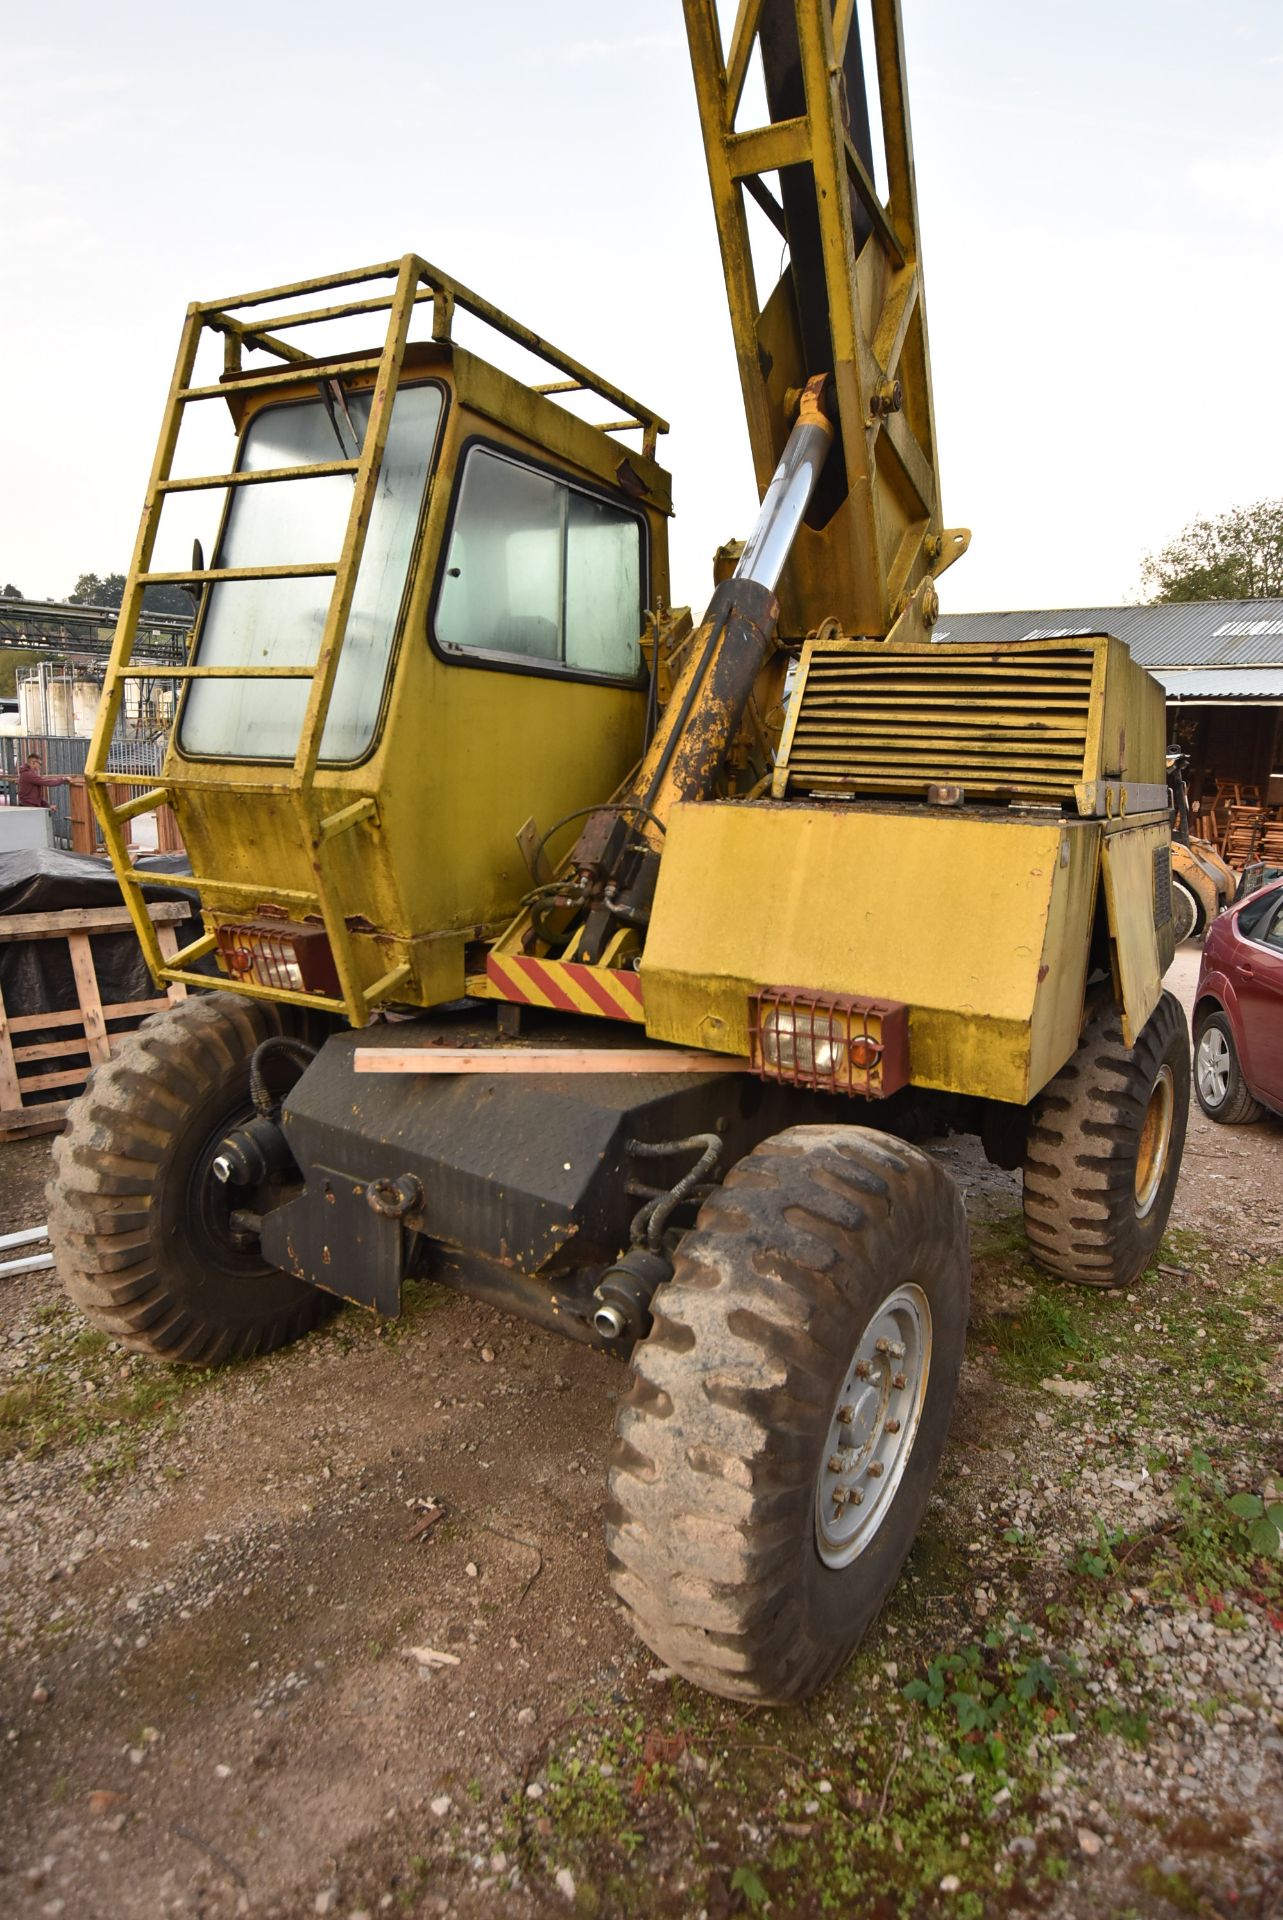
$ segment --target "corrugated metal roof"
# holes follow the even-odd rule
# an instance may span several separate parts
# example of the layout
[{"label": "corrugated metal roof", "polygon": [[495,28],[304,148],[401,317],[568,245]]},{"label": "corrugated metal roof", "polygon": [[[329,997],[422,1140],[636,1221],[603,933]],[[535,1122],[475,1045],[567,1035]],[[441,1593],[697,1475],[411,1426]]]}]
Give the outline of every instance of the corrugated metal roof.
[{"label": "corrugated metal roof", "polygon": [[1135,660],[1147,667],[1251,667],[1261,665],[1283,667],[1283,600],[1237,600],[1157,605],[1060,609],[949,615],[942,612],[933,636],[938,640],[994,642],[1039,638],[1058,638],[1094,632],[1107,632],[1127,643]]},{"label": "corrugated metal roof", "polygon": [[1162,668],[1150,670],[1163,686],[1171,701],[1200,700],[1254,701],[1273,703],[1283,702],[1283,668],[1246,667],[1237,669],[1182,669]]}]

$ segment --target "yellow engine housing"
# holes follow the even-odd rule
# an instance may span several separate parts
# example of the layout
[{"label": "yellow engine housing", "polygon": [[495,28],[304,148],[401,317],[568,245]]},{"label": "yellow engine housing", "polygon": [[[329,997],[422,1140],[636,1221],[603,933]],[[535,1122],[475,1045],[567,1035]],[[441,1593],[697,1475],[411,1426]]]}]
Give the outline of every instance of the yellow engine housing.
[{"label": "yellow engine housing", "polygon": [[[1171,952],[1169,820],[1165,785],[1162,691],[1114,638],[1094,636],[1000,647],[831,640],[809,641],[795,683],[774,779],[775,802],[686,805],[673,811],[641,968],[647,1028],[658,1039],[736,1053],[749,1052],[749,996],[761,987],[799,988],[901,1002],[909,1007],[910,1077],[916,1085],[1024,1104],[1061,1068],[1079,1042],[1098,909],[1105,915],[1114,985],[1130,1041],[1155,1007]],[[956,804],[926,804],[928,788]]]}]

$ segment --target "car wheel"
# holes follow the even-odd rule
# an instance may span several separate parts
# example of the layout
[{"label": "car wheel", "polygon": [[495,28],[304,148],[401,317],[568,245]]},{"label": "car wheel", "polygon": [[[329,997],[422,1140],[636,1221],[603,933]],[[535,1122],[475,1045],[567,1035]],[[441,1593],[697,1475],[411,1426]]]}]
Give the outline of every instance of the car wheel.
[{"label": "car wheel", "polygon": [[1199,1026],[1195,1049],[1195,1092],[1199,1105],[1209,1118],[1223,1124],[1242,1124],[1260,1119],[1265,1109],[1251,1094],[1243,1079],[1228,1019],[1224,1013],[1216,1012],[1208,1015]]}]

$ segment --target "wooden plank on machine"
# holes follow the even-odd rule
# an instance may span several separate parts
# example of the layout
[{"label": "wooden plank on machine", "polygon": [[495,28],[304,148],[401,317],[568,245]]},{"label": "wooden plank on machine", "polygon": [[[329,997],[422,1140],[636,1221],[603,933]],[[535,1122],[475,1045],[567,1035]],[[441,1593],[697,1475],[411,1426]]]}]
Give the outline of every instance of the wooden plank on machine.
[{"label": "wooden plank on machine", "polygon": [[357,1073],[505,1075],[509,1074],[662,1074],[731,1073],[748,1070],[747,1058],[665,1046],[602,1048],[483,1047],[467,1048],[426,1046],[418,1047],[357,1047],[353,1063]]}]

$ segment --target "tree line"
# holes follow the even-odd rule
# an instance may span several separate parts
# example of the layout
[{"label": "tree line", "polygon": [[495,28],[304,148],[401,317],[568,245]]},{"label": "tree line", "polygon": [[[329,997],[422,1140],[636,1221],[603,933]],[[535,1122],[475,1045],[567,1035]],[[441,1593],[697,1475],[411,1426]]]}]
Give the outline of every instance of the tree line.
[{"label": "tree line", "polygon": [[[117,609],[122,603],[126,585],[126,575],[118,572],[100,576],[93,571],[79,574],[75,587],[66,597],[66,604]],[[144,592],[143,610],[152,613],[191,616],[193,600],[181,587],[169,583],[147,587]],[[0,590],[0,599],[27,599],[20,588],[8,582]]]},{"label": "tree line", "polygon": [[[111,573],[103,577],[88,571],[80,575],[72,592],[66,596],[66,604],[116,610],[122,602],[126,584],[124,573]],[[0,698],[12,699],[16,693],[18,667],[32,665],[57,655],[41,650],[0,647]],[[146,588],[142,606],[145,612],[191,617],[194,602],[180,587],[163,584]],[[24,600],[28,597],[18,585],[9,580],[0,589],[0,600]]]}]

